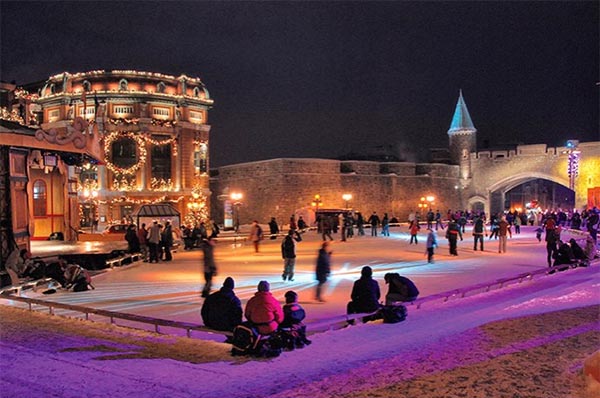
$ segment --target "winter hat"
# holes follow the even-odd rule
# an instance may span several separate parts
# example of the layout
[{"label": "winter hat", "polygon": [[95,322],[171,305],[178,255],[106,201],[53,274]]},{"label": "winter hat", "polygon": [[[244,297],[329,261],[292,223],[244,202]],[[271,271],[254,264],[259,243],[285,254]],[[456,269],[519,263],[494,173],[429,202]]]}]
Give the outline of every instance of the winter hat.
[{"label": "winter hat", "polygon": [[287,291],[285,294],[286,304],[288,304],[293,303],[297,301],[298,297],[297,293],[293,291]]},{"label": "winter hat", "polygon": [[229,288],[232,289],[234,288],[234,281],[231,277],[227,277],[223,283],[223,287]]},{"label": "winter hat", "polygon": [[262,280],[264,281],[260,281],[258,285],[258,291],[261,292],[269,292],[270,290],[270,284],[266,281]]},{"label": "winter hat", "polygon": [[364,266],[361,271],[361,275],[365,277],[371,277],[372,275],[372,268],[369,266]]}]

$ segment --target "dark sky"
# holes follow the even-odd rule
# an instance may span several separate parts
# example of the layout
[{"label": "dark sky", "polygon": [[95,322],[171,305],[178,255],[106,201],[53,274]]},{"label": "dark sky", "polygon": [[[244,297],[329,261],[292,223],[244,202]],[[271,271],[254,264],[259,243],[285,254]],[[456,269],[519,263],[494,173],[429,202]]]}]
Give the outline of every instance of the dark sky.
[{"label": "dark sky", "polygon": [[521,143],[544,143],[561,146],[568,139],[599,141],[599,2],[205,2],[105,2],[14,2],[1,0],[1,80],[22,83],[38,81],[63,71],[78,72],[101,69],[133,69],[202,78],[216,104],[209,114],[211,129],[211,166],[282,157],[335,157],[351,152],[371,152],[377,145],[395,145],[411,160],[429,147],[446,147],[447,135],[460,88],[478,132],[478,145],[496,148]]}]

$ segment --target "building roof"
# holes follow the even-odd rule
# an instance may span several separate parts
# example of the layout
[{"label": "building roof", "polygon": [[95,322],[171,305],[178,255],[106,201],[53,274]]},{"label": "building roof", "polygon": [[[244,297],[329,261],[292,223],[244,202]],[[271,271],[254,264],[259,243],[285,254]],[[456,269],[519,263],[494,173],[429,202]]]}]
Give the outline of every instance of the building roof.
[{"label": "building roof", "polygon": [[477,131],[473,124],[462,94],[462,90],[460,90],[458,99],[455,111],[448,134],[475,132]]}]

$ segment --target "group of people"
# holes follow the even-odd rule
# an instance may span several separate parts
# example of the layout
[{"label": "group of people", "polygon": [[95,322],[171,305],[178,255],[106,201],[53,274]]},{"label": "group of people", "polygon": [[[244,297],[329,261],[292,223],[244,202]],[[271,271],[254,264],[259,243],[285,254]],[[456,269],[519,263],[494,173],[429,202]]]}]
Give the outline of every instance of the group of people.
[{"label": "group of people", "polygon": [[69,263],[64,256],[59,256],[57,261],[47,264],[42,260],[38,258],[33,258],[31,252],[27,249],[15,249],[8,258],[6,264],[6,268],[11,278],[11,282],[14,286],[20,284],[21,280],[35,280],[45,278],[52,278],[62,286],[65,290],[71,289],[76,292],[85,291],[93,288],[91,277],[88,271],[79,265],[74,263]]},{"label": "group of people", "polygon": [[[354,282],[353,288],[351,294],[351,300],[347,305],[347,314],[362,313],[372,313],[380,309],[382,305],[380,302],[381,294],[379,284],[373,277],[373,272],[371,266],[364,266],[361,270],[361,277]],[[384,277],[385,283],[388,284],[388,291],[385,297],[385,305],[390,306],[395,304],[415,301],[419,295],[419,291],[415,284],[409,279],[396,273],[386,273]]]},{"label": "group of people", "polygon": [[210,228],[207,228],[206,223],[203,221],[194,225],[190,224],[183,227],[182,232],[182,237],[184,244],[184,250],[191,250],[197,247],[201,247],[204,241],[210,238],[211,239],[217,238],[220,232],[219,226],[213,221],[209,222]]},{"label": "group of people", "polygon": [[544,221],[543,226],[536,230],[538,240],[541,241],[541,236],[543,232],[545,235],[544,239],[546,243],[547,257],[547,263],[549,267],[559,265],[580,262],[586,263],[594,258],[596,254],[596,241],[591,233],[586,236],[584,249],[581,247],[573,237],[568,242],[561,239],[561,233],[563,228],[555,216],[549,215]]},{"label": "group of people", "polygon": [[255,327],[260,335],[265,336],[271,335],[277,331],[292,331],[297,338],[294,348],[300,348],[311,343],[306,336],[306,327],[302,322],[306,316],[305,311],[298,302],[298,294],[292,290],[285,292],[285,303],[283,307],[270,291],[270,283],[264,280],[259,282],[256,293],[248,301],[243,312],[241,302],[233,290],[235,286],[233,278],[227,276],[220,290],[207,296],[201,308],[201,315],[205,326],[219,331],[232,331],[242,323],[242,315]]},{"label": "group of people", "polygon": [[165,225],[160,224],[157,220],[154,220],[151,226],[147,228],[145,223],[142,223],[140,227],[136,231],[136,225],[132,223],[128,226],[125,235],[125,239],[128,244],[128,252],[133,253],[141,253],[144,262],[147,262],[172,261],[172,255],[171,250],[174,244],[172,224],[169,220],[165,221]]}]

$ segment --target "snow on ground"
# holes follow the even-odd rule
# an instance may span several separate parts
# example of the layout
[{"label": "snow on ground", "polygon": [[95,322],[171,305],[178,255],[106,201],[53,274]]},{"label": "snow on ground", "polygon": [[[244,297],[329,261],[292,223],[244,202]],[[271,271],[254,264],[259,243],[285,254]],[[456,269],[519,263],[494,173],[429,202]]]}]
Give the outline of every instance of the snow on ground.
[{"label": "snow on ground", "polygon": [[[410,306],[407,321],[392,325],[375,322],[312,335],[313,345],[270,359],[250,359],[229,356],[230,345],[218,342],[161,335],[109,325],[28,312],[9,306],[0,306],[0,336],[1,396],[120,397],[368,397],[587,397],[581,370],[583,360],[600,347],[600,274],[596,265],[567,271],[461,299],[426,303],[420,310]],[[384,293],[386,289],[382,274],[396,269],[416,281],[424,296],[545,266],[543,248],[527,234],[509,242],[509,254],[471,252],[469,239],[462,242],[459,259],[441,255],[447,248],[441,247],[434,266],[424,264],[420,247],[410,246],[396,233],[396,239],[368,238],[334,246],[334,271],[326,305],[312,302],[312,266],[318,241],[306,238],[298,265],[299,277],[292,285],[276,281],[281,267],[277,244],[266,244],[261,255],[254,255],[246,248],[220,247],[217,257],[221,279],[234,274],[241,296],[250,297],[259,279],[271,279],[276,295],[281,296],[290,286],[299,291],[310,318],[327,319],[343,313],[352,282],[366,263],[372,264]],[[156,314],[166,318],[199,321],[199,253],[176,253],[179,260],[171,264],[145,264],[96,277],[96,291],[60,294],[49,297],[61,301],[78,300],[107,308],[114,306],[145,314]],[[128,295],[129,289],[139,292],[140,296]],[[113,299],[103,296],[109,289]]]}]

